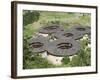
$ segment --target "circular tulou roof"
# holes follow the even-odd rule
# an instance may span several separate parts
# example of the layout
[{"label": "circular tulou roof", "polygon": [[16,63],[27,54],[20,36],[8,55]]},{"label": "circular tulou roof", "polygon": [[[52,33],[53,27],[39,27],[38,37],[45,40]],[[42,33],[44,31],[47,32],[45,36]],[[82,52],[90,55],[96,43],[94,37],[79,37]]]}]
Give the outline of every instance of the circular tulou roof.
[{"label": "circular tulou roof", "polygon": [[76,39],[78,39],[82,38],[85,34],[91,34],[91,28],[88,26],[74,26],[72,29],[72,31],[74,31],[79,34],[79,38]]},{"label": "circular tulou roof", "polygon": [[84,34],[82,35],[87,34],[92,32],[90,30],[92,29],[88,26],[73,26],[72,30],[73,28],[76,32],[77,30],[77,33]]},{"label": "circular tulou roof", "polygon": [[46,49],[48,52],[49,53],[52,55],[57,56],[63,57],[64,56],[70,56],[75,54],[80,48],[80,44],[76,41],[72,39],[67,39],[63,38],[65,39],[59,39],[55,41],[48,43],[48,45],[46,45]]},{"label": "circular tulou roof", "polygon": [[78,31],[71,29],[69,30],[65,31],[61,31],[56,33],[55,32],[53,36],[58,39],[63,39],[64,38],[71,39],[75,39],[75,40],[83,37],[84,36],[79,33],[76,32]]},{"label": "circular tulou roof", "polygon": [[39,36],[35,38],[31,38],[29,41],[30,47],[32,51],[32,52],[36,52],[36,53],[45,51],[45,49],[44,49],[47,42],[48,44],[48,41],[45,37],[41,36]]},{"label": "circular tulou roof", "polygon": [[42,27],[39,31],[39,33],[46,34],[52,34],[57,32],[58,31],[63,31],[63,29],[61,25],[53,24],[48,26]]}]

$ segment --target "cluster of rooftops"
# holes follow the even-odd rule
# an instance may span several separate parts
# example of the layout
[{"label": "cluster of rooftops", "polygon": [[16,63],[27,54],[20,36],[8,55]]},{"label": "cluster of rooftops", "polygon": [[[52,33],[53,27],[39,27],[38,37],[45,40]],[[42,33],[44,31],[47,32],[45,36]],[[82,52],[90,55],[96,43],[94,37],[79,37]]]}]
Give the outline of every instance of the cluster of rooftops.
[{"label": "cluster of rooftops", "polygon": [[[72,28],[65,30],[64,30],[63,26],[55,24],[51,24],[53,25],[44,26],[46,27],[41,27],[38,32],[39,34],[39,35],[35,36],[37,37],[33,37],[29,40],[30,48],[31,49],[33,53],[41,53],[46,51],[48,53],[52,55],[61,57],[66,56],[70,56],[76,54],[77,51],[81,48],[81,44],[76,40],[80,40],[86,33],[88,36],[90,40],[91,38],[91,28],[88,26],[73,26]],[[45,38],[43,35],[40,35],[41,34],[48,34],[47,38],[46,36]]]}]

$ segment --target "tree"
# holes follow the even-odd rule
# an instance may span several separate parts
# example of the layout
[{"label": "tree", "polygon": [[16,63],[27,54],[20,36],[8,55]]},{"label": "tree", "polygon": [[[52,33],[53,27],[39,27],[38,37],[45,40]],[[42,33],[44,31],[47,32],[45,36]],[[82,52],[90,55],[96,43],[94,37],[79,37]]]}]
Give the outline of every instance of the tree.
[{"label": "tree", "polygon": [[75,67],[76,66],[87,66],[91,65],[91,50],[88,46],[87,43],[88,45],[88,40],[84,40],[80,41],[82,45],[81,49],[76,53],[77,55],[73,57],[70,63],[70,65]]},{"label": "tree", "polygon": [[66,56],[60,61],[64,64],[68,64],[70,62],[70,58],[67,56]]},{"label": "tree", "polygon": [[23,24],[25,27],[28,23],[29,24],[38,20],[40,15],[39,12],[35,11],[26,10],[28,11],[24,10],[23,15]]}]

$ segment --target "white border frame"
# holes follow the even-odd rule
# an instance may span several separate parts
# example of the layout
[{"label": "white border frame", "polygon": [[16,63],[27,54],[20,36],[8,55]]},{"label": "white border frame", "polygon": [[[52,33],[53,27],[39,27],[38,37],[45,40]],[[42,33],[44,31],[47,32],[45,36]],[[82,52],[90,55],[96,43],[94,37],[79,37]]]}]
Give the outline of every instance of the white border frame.
[{"label": "white border frame", "polygon": [[[96,9],[87,8],[68,7],[52,6],[43,5],[25,4],[17,4],[17,76],[28,76],[43,75],[59,74],[68,73],[68,74],[71,73],[75,73],[90,72],[95,72],[96,70],[96,44],[95,46],[96,42],[96,35],[95,37],[96,33]],[[23,70],[23,40],[22,42],[23,38],[23,26],[22,22],[23,24],[22,13],[23,9],[26,10],[34,10],[49,11],[53,11],[68,12],[78,12],[87,13],[91,13],[91,36],[92,34],[91,39],[91,47],[92,45],[91,50],[91,66],[85,67],[79,67],[63,68],[56,68],[40,69],[31,69]]]}]

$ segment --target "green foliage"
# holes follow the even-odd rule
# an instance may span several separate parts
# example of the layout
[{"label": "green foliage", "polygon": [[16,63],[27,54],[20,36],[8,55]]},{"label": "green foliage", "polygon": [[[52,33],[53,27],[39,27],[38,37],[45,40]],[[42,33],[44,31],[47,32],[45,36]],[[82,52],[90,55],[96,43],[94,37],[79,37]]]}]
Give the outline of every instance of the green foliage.
[{"label": "green foliage", "polygon": [[84,49],[88,46],[89,42],[89,39],[87,37],[86,39],[80,40],[80,44],[83,46],[80,46]]},{"label": "green foliage", "polygon": [[28,10],[30,11],[25,11],[23,14],[23,25],[26,26],[26,25],[36,21],[39,19],[39,14],[40,16],[39,12],[35,11],[32,11]]},{"label": "green foliage", "polygon": [[35,56],[31,57],[31,59],[29,63],[27,63],[27,67],[25,67],[29,69],[34,68],[47,68],[50,67],[48,68],[53,67],[55,66],[46,59],[41,57],[41,55],[33,55]]},{"label": "green foliage", "polygon": [[27,40],[30,39],[28,37],[24,37],[23,48],[23,68],[25,69],[27,65],[26,64],[29,60],[30,62],[31,56],[31,51],[29,51],[29,44]]},{"label": "green foliage", "polygon": [[82,65],[81,61],[82,62],[81,58],[79,56],[75,56],[72,58],[72,62],[71,60],[70,64],[72,67],[81,66]]},{"label": "green foliage", "polygon": [[40,54],[39,55],[34,53],[33,54],[35,54],[33,56],[31,55],[29,60],[29,58],[25,60],[26,62],[24,66],[24,69],[28,69],[39,68],[46,68],[50,67],[48,68],[56,67],[45,58],[42,58]]},{"label": "green foliage", "polygon": [[70,62],[70,58],[67,56],[66,56],[60,61],[64,64],[68,64]]},{"label": "green foliage", "polygon": [[70,65],[74,67],[77,66],[89,66],[90,64],[90,54],[89,56],[90,52],[88,54],[88,51],[84,51],[82,48],[81,51],[80,49],[78,53],[77,51],[78,54],[72,58],[72,62],[71,60]]},{"label": "green foliage", "polygon": [[88,39],[84,39],[86,40],[82,40],[80,41],[82,46],[80,50],[78,51],[76,56],[73,57],[71,62],[70,63],[71,66],[90,66],[91,64],[91,50],[89,46],[88,48]]}]

